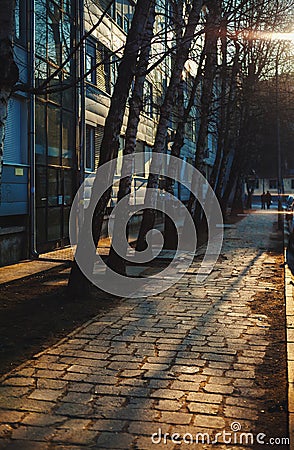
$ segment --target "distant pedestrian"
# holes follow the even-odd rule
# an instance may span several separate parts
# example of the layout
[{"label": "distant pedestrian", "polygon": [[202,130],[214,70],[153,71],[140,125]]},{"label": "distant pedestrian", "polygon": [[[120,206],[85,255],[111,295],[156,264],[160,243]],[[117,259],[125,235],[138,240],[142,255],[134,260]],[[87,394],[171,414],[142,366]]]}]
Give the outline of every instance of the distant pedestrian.
[{"label": "distant pedestrian", "polygon": [[266,195],[264,191],[263,194],[261,196],[261,201],[262,209],[265,209],[266,201]]},{"label": "distant pedestrian", "polygon": [[267,209],[271,209],[270,208],[272,201],[272,197],[269,191],[268,190],[265,196],[265,199],[267,207]]}]

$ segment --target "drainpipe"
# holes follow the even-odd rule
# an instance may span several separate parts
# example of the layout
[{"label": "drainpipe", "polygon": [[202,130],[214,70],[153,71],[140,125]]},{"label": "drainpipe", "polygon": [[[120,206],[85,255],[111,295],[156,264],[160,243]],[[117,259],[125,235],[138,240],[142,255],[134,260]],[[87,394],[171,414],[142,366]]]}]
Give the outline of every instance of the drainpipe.
[{"label": "drainpipe", "polygon": [[[80,80],[80,125],[79,129],[80,133],[79,137],[80,169],[80,184],[82,184],[84,180],[85,174],[85,118],[85,96],[86,98],[85,88],[85,42],[83,41],[80,47],[80,62],[79,60],[80,68],[79,72]],[[79,0],[79,19],[80,39],[84,36],[85,32],[84,19],[84,0]]]},{"label": "drainpipe", "polygon": [[[36,178],[35,155],[35,100],[34,93],[30,91],[29,98],[28,137],[30,169],[29,170],[29,219],[30,241],[30,256],[34,258],[38,258],[39,254],[36,249],[36,203],[35,194]],[[31,90],[35,88],[35,23],[34,0],[29,0],[29,6],[28,16],[29,24],[28,49],[28,76]]]}]

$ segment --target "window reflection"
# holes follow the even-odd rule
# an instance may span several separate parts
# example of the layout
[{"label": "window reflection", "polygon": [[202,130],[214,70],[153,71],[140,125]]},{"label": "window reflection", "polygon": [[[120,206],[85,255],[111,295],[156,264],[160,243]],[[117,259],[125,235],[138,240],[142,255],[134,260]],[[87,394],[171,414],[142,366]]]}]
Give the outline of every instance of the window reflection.
[{"label": "window reflection", "polygon": [[[37,217],[37,236],[38,248],[53,248],[61,242],[68,239],[68,217],[73,198],[74,183],[73,172],[75,145],[75,116],[74,112],[75,98],[75,88],[59,89],[61,85],[73,83],[73,64],[69,61],[49,83],[49,92],[45,92],[36,99],[35,115],[36,121],[36,195]],[[36,86],[43,84],[47,77],[55,73],[58,68],[68,57],[71,50],[72,28],[73,21],[70,15],[72,6],[72,0],[36,0],[35,5],[36,35],[36,74],[35,78]],[[21,5],[23,0],[19,0]]]},{"label": "window reflection", "polygon": [[36,137],[35,147],[36,157],[36,161],[40,163],[45,163],[46,159],[46,133],[45,110],[45,104],[41,102],[36,102],[35,111],[35,115]]},{"label": "window reflection", "polygon": [[55,107],[48,107],[48,132],[47,130],[48,138],[48,162],[52,164],[60,164],[60,126],[61,120],[60,109]]},{"label": "window reflection", "polygon": [[60,208],[49,208],[48,211],[48,240],[50,241],[54,241],[62,238],[61,228],[62,222],[62,212]]},{"label": "window reflection", "polygon": [[70,166],[73,155],[74,147],[74,137],[72,127],[72,114],[65,111],[63,111],[62,124],[62,164],[66,166]]}]

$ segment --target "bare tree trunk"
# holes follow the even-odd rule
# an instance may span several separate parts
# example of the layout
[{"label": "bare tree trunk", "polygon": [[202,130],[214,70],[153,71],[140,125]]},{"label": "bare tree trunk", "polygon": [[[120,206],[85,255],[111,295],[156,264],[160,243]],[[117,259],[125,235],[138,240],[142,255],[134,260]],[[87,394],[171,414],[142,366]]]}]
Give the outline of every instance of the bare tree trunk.
[{"label": "bare tree trunk", "polygon": [[[8,109],[8,103],[14,86],[17,82],[19,77],[19,71],[13,57],[13,44],[12,46],[14,31],[14,17],[16,1],[14,0],[2,0],[1,4],[0,23],[0,59],[1,63],[0,78],[0,188],[1,186],[1,182],[3,162],[3,156],[5,132],[5,124],[7,119]],[[1,201],[1,188],[0,190],[0,203]]]},{"label": "bare tree trunk", "polygon": [[[197,170],[201,172],[205,177],[205,165],[204,161],[207,144],[208,129],[212,104],[213,94],[213,89],[217,63],[217,43],[219,35],[221,14],[220,0],[218,0],[210,3],[210,9],[206,27],[206,58],[201,98],[201,118],[194,164]],[[195,223],[199,223],[201,216],[201,207],[199,203],[192,193],[189,196],[188,209],[191,214],[194,218]]]},{"label": "bare tree trunk", "polygon": [[[119,146],[119,138],[127,101],[132,81],[136,71],[138,55],[143,41],[146,27],[150,10],[153,0],[138,0],[135,10],[130,29],[127,38],[123,56],[118,69],[118,77],[115,85],[110,107],[106,120],[104,129],[104,133],[101,145],[99,167],[105,163],[117,157]],[[86,227],[92,222],[93,240],[96,247],[100,236],[106,208],[111,195],[111,187],[102,195],[97,203],[99,195],[99,180],[96,178],[93,185],[91,195],[90,204],[85,213],[85,219],[84,223]],[[89,288],[89,282],[74,260],[69,280],[69,288],[72,294],[77,296],[85,294]],[[77,252],[85,252],[89,254],[88,265],[88,270],[92,270],[94,264],[95,254],[93,255],[89,242],[83,242],[83,228],[80,232],[79,244],[77,248]],[[92,206],[96,204],[93,220],[88,216]],[[112,173],[107,175],[111,177]]]},{"label": "bare tree trunk", "polygon": [[213,189],[214,189],[217,183],[224,152],[224,145],[226,125],[226,114],[227,92],[227,19],[228,18],[224,17],[221,22],[221,27],[220,31],[221,37],[221,51],[222,57],[221,74],[221,86],[220,113],[220,117],[218,123],[218,135],[217,152],[211,176],[209,182]]},{"label": "bare tree trunk", "polygon": [[[188,21],[182,40],[178,46],[174,65],[169,83],[160,112],[160,117],[157,129],[153,152],[155,154],[164,153],[167,133],[170,115],[174,104],[174,96],[177,91],[181,81],[181,77],[185,62],[187,61],[197,25],[199,22],[200,13],[203,5],[203,0],[193,0],[191,10],[189,14]],[[144,212],[137,243],[137,251],[145,250],[147,246],[145,238],[147,232],[153,228],[155,220],[156,210],[155,212],[157,198],[154,193],[158,187],[159,177],[157,174],[161,168],[161,157],[152,158],[147,187],[146,199],[151,208],[145,209]],[[152,194],[150,190],[152,188]]]},{"label": "bare tree trunk", "polygon": [[[155,1],[151,7],[146,30],[146,34],[144,38],[144,46],[140,54],[134,86],[130,103],[129,113],[127,126],[124,152],[124,156],[133,155],[135,151],[136,145],[137,132],[140,119],[140,115],[143,109],[144,87],[151,49],[151,44],[154,33],[155,9]],[[112,245],[107,263],[110,268],[121,274],[125,274],[125,260],[117,254]],[[128,175],[120,180],[117,203],[131,192],[132,175]],[[120,241],[120,247],[124,242],[124,251],[126,256],[127,250],[127,240],[124,231],[120,225],[119,220],[115,219],[113,233],[114,238]],[[124,158],[122,166],[122,175],[132,172],[132,165],[134,158]]]},{"label": "bare tree trunk", "polygon": [[241,174],[240,173],[236,181],[236,178],[235,181],[235,191],[232,203],[231,214],[235,214],[234,215],[243,213],[244,211],[243,198],[242,199],[243,189],[243,179]]},{"label": "bare tree trunk", "polygon": [[[178,111],[179,119],[177,126],[174,142],[171,149],[171,155],[177,158],[180,157],[181,148],[184,146],[185,129],[191,110],[195,103],[195,98],[202,76],[203,64],[206,52],[206,44],[205,44],[199,59],[197,73],[193,81],[193,85],[191,91],[188,104],[186,108],[184,108],[183,99],[178,101],[179,107]],[[176,249],[177,243],[177,235],[175,227],[171,219],[166,214],[164,223],[164,227],[165,248],[172,250]],[[174,163],[175,159],[169,163],[168,170],[168,174],[165,181],[165,190],[168,195],[174,195],[174,183],[176,167]],[[182,88],[181,96],[183,97],[183,90]]]},{"label": "bare tree trunk", "polygon": [[[221,201],[224,191],[226,178],[228,169],[228,165],[231,152],[235,151],[234,147],[237,143],[238,134],[238,130],[236,125],[237,121],[237,102],[238,98],[237,91],[237,78],[239,71],[239,46],[236,42],[236,53],[234,59],[230,84],[230,90],[228,100],[226,118],[226,124],[223,147],[224,151],[221,166],[219,171],[219,175],[218,180],[216,184],[215,190],[219,200]],[[223,213],[225,210],[225,205],[223,205]]]}]

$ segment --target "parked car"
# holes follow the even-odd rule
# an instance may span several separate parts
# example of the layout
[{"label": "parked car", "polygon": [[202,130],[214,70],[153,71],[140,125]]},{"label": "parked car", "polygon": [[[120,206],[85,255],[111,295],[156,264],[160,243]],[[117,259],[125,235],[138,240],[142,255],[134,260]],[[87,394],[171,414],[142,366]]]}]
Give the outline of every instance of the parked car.
[{"label": "parked car", "polygon": [[285,204],[286,216],[286,220],[292,220],[293,216],[293,209],[294,197],[291,195],[289,195],[286,200]]}]

